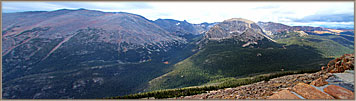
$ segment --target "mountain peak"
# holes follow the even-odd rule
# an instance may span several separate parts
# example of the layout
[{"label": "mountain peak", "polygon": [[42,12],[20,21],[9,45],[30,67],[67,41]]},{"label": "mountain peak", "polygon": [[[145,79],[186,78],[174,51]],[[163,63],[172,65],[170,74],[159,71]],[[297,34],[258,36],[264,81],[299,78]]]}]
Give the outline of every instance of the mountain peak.
[{"label": "mountain peak", "polygon": [[254,23],[256,23],[252,21],[247,19],[241,18],[230,18],[232,19],[228,19],[223,22],[230,21],[240,21],[245,22],[250,24]]},{"label": "mountain peak", "polygon": [[210,40],[214,40],[229,39],[231,38],[246,42],[249,41],[255,41],[260,40],[264,38],[263,34],[264,34],[262,30],[257,24],[252,21],[246,19],[240,18],[233,18],[223,21],[223,22],[216,25],[209,30],[206,34],[206,38],[207,38]]},{"label": "mountain peak", "polygon": [[[274,42],[276,42],[275,41],[268,37],[258,25],[252,21],[246,19],[240,18],[233,18],[224,21],[218,24],[213,27],[206,33],[205,38],[207,40],[211,40],[222,41],[226,39],[231,39],[237,41],[238,43],[245,44],[241,46],[243,47],[249,46],[255,44],[260,44],[266,41],[263,40],[266,40]],[[206,44],[209,41],[205,41]]]},{"label": "mountain peak", "polygon": [[84,8],[78,8],[80,9],[76,9],[79,10],[88,10]]}]

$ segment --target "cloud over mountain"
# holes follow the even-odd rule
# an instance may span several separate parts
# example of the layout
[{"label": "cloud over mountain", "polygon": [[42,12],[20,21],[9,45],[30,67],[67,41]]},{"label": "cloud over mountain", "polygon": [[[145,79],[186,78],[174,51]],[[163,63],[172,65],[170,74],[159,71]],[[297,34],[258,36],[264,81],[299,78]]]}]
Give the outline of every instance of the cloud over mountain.
[{"label": "cloud over mountain", "polygon": [[313,15],[307,16],[301,19],[296,19],[293,21],[298,22],[354,22],[354,14],[323,14],[321,15]]}]

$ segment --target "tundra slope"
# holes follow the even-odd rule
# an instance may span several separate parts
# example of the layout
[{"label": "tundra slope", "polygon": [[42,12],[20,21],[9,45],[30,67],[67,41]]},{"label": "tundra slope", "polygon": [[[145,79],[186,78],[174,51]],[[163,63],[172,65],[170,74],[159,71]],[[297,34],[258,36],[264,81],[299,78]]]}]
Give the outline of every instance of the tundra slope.
[{"label": "tundra slope", "polygon": [[191,55],[195,46],[190,42],[194,37],[187,38],[175,35],[149,20],[141,16],[123,12],[105,12],[82,9],[74,10],[63,9],[54,11],[44,11],[9,13],[4,13],[3,16],[2,38],[3,54],[3,98],[100,98],[104,97],[128,94],[138,92],[142,89],[149,80],[159,76],[169,70],[169,66]]}]

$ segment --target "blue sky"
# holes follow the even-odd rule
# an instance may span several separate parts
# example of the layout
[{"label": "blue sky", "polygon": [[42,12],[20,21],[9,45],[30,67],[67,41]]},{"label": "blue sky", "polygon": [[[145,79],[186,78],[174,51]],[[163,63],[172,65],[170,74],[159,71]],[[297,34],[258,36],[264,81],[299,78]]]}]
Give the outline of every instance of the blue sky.
[{"label": "blue sky", "polygon": [[332,27],[354,27],[354,2],[288,2],[224,2],[182,2],[184,1],[176,2],[160,2],[156,1],[146,2],[130,2],[126,1],[116,2],[69,2],[71,1],[63,2],[24,2],[16,1],[18,2],[2,1],[2,12],[9,13],[13,12],[34,11],[51,11],[59,9],[77,9],[82,8],[94,10],[98,10],[108,12],[127,12],[141,15],[151,20],[155,20],[159,18],[166,19],[186,20],[191,23],[214,22],[219,22],[231,18],[245,18],[256,22],[259,21],[269,21],[283,23],[289,25],[300,25]]}]

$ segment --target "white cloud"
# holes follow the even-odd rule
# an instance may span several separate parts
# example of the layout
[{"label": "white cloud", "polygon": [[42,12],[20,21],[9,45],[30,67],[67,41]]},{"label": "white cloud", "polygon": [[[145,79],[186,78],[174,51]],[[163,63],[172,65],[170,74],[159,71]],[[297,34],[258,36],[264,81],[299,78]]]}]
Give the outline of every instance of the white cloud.
[{"label": "white cloud", "polygon": [[55,10],[64,8],[73,9],[73,8],[65,6],[53,4],[42,2],[38,2],[34,1],[29,3],[30,2],[20,2],[17,1],[13,2],[2,2],[2,11],[4,12],[13,11],[11,12],[28,11],[42,11]]},{"label": "white cloud", "polygon": [[[146,3],[154,8],[142,10],[125,10],[123,11],[139,14],[144,16],[152,20],[159,18],[168,18],[182,20],[186,20],[193,23],[210,22],[218,22],[222,21],[226,19],[238,17],[246,18],[255,21],[268,21],[279,22],[290,21],[289,18],[295,18],[299,19],[310,15],[327,13],[331,14],[344,13],[353,13],[353,2],[290,2],[148,2]],[[165,13],[166,16],[157,16]],[[259,9],[255,7],[261,7]]]},{"label": "white cloud", "polygon": [[294,25],[297,26],[297,25],[304,26],[316,26],[328,24],[335,25],[351,25],[355,23],[351,22],[284,22],[284,24]]}]

